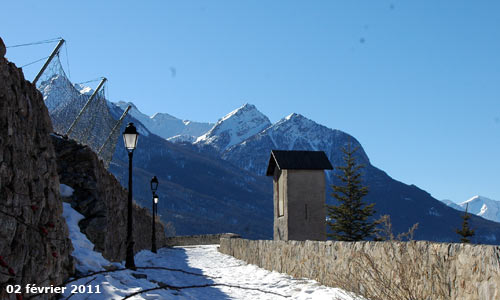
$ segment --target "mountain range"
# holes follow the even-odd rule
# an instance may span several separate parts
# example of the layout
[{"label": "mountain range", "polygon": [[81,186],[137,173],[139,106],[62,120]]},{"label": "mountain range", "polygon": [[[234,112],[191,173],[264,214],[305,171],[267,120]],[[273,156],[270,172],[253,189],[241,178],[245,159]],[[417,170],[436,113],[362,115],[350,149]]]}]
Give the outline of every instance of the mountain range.
[{"label": "mountain range", "polygon": [[200,136],[204,134],[213,127],[214,123],[205,123],[179,119],[166,113],[157,113],[152,116],[148,116],[139,111],[133,103],[121,101],[114,104],[124,110],[127,106],[131,105],[132,107],[129,113],[131,115],[145,126],[147,127],[149,131],[157,135],[166,139],[172,139],[175,141],[193,141]]},{"label": "mountain range", "polygon": [[483,196],[477,195],[465,201],[458,204],[450,200],[443,200],[444,203],[451,207],[460,211],[465,211],[466,207],[467,207],[469,213],[476,215],[495,222],[500,222],[500,201],[493,200]]},{"label": "mountain range", "polygon": [[[358,162],[364,165],[363,182],[370,188],[366,200],[370,203],[375,203],[376,217],[387,214],[391,216],[393,228],[396,233],[407,231],[414,223],[420,223],[414,238],[437,241],[459,241],[455,229],[460,227],[462,213],[433,198],[430,194],[413,185],[408,185],[394,179],[371,163],[361,144],[352,136],[342,131],[328,128],[296,113],[290,114],[274,124],[252,104],[245,104],[220,119],[204,133],[200,132],[209,127],[209,123],[185,122],[167,114],[157,114],[152,117],[145,116],[134,106],[121,128],[128,122],[135,122],[141,134],[137,148],[134,153],[134,199],[144,206],[149,207],[151,202],[151,193],[149,189],[149,179],[155,174],[160,180],[159,192],[161,197],[159,211],[164,221],[171,221],[179,234],[192,234],[226,232],[235,232],[249,238],[271,238],[273,217],[272,196],[272,179],[263,175],[272,149],[291,150],[323,150],[335,167],[343,164],[341,148],[350,143],[358,148],[356,155]],[[500,223],[496,223],[477,216],[472,216],[470,221],[477,234],[471,241],[481,243],[497,243],[500,239]],[[128,160],[126,151],[120,143],[116,149],[109,169],[126,187],[128,175]],[[122,102],[116,103],[107,102],[111,115],[118,119],[127,103]],[[327,186],[338,183],[334,170],[326,172]],[[42,91],[47,98],[56,91],[56,87],[50,88],[45,87]],[[327,203],[336,204],[327,189]],[[185,134],[193,138],[178,138]],[[188,128],[191,123],[198,125]]]}]

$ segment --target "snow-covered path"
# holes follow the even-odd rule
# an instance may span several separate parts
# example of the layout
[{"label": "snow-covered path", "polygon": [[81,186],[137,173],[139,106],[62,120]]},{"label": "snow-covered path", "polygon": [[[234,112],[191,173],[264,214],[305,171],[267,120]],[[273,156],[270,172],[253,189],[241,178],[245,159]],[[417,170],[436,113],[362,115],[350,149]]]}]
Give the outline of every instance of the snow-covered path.
[{"label": "snow-covered path", "polygon": [[[73,255],[77,263],[77,269],[84,273],[100,271],[111,268],[119,268],[117,270],[82,278],[69,284],[63,298],[80,299],[122,299],[134,293],[140,293],[128,299],[282,299],[329,299],[350,300],[354,299],[341,290],[323,286],[312,280],[304,279],[295,279],[285,274],[268,271],[221,253],[217,251],[216,245],[168,248],[159,249],[157,254],[144,250],[135,255],[136,271],[124,270],[123,264],[109,263],[106,267],[105,261],[100,254],[88,249],[89,243],[84,235],[71,234],[75,249]],[[64,214],[67,220],[70,232],[79,231],[77,223],[81,216],[65,203]],[[84,293],[71,295],[71,285],[87,287]],[[158,288],[163,285],[167,285],[172,288]],[[99,293],[89,293],[90,287],[93,292],[99,291]],[[148,289],[152,289],[147,292],[140,292]],[[172,287],[182,287],[177,289]]]}]

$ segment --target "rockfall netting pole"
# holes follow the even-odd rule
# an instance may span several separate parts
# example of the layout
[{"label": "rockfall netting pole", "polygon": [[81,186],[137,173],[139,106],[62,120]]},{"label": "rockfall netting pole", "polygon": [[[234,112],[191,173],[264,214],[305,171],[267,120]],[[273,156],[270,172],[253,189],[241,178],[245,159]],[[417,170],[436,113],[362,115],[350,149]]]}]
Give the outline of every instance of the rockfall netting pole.
[{"label": "rockfall netting pole", "polygon": [[105,141],[98,151],[98,153],[96,154],[100,155],[102,151],[105,147],[115,132],[120,126],[123,120],[128,113],[128,112],[132,107],[130,104],[125,110],[119,120],[118,120]]},{"label": "rockfall netting pole", "polygon": [[34,85],[36,85],[36,83],[39,79],[45,70],[52,60],[58,53],[60,48],[63,44],[66,41],[63,39],[61,39],[58,43],[45,63],[42,67],[39,72],[36,76],[32,83]]},{"label": "rockfall netting pole", "polygon": [[101,81],[94,92],[90,97],[81,110],[67,131],[65,135],[68,136],[69,136],[74,127],[83,113],[87,107],[92,101],[106,81],[107,79],[103,77]]}]

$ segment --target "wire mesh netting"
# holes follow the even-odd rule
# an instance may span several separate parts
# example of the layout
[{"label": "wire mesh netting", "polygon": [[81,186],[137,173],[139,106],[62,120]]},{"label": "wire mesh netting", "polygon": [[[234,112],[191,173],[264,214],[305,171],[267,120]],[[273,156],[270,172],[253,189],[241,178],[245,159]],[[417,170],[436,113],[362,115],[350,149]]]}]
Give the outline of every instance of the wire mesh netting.
[{"label": "wire mesh netting", "polygon": [[113,156],[116,144],[119,134],[119,129],[112,132],[113,128],[120,128],[121,124],[121,120],[117,120],[112,116],[105,97],[105,85],[92,97],[94,91],[87,87],[77,84],[72,84],[65,74],[58,55],[51,62],[38,81],[37,87],[42,93],[53,124],[54,131],[62,135],[68,135],[68,137],[90,147],[99,157],[107,168]]}]

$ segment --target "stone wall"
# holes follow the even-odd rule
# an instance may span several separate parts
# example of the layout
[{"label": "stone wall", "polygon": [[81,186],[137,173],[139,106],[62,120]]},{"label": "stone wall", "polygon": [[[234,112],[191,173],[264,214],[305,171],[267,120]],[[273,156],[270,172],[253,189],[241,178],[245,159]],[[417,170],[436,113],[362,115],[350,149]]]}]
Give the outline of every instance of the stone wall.
[{"label": "stone wall", "polygon": [[304,277],[314,279],[322,284],[370,295],[375,299],[407,299],[411,296],[419,299],[500,299],[500,246],[421,242],[360,242],[280,241],[232,239],[222,238],[219,251],[263,268],[289,274],[297,278]]},{"label": "stone wall", "polygon": [[201,245],[209,245],[220,244],[221,238],[240,238],[240,235],[232,233],[224,233],[220,234],[214,234],[198,235],[182,236],[168,237],[166,240],[166,246],[178,246]]},{"label": "stone wall", "polygon": [[[64,201],[70,202],[72,207],[86,217],[79,224],[81,230],[95,246],[95,250],[102,253],[105,258],[114,261],[125,260],[126,246],[127,204],[128,194],[127,190],[123,188],[115,177],[105,169],[103,163],[89,147],[80,144],[73,140],[67,139],[57,135],[52,135],[52,140],[57,154],[57,170],[59,174],[60,182],[69,186],[75,190],[72,196]],[[144,249],[151,249],[152,218],[148,209],[134,205],[134,221],[133,225],[134,247],[134,253]],[[164,225],[157,220],[156,229],[158,249],[165,245]]]},{"label": "stone wall", "polygon": [[[59,193],[59,182],[55,160],[55,153],[48,134],[52,131],[52,125],[42,97],[34,85],[24,79],[23,71],[5,59],[5,47],[0,37],[0,257],[0,299],[15,299],[15,294],[7,295],[4,288],[8,283],[24,286],[28,283],[47,286],[60,284],[74,272],[74,265],[70,254],[73,248],[68,235],[68,229],[62,214],[62,206]],[[48,299],[47,294],[36,299]]]}]

